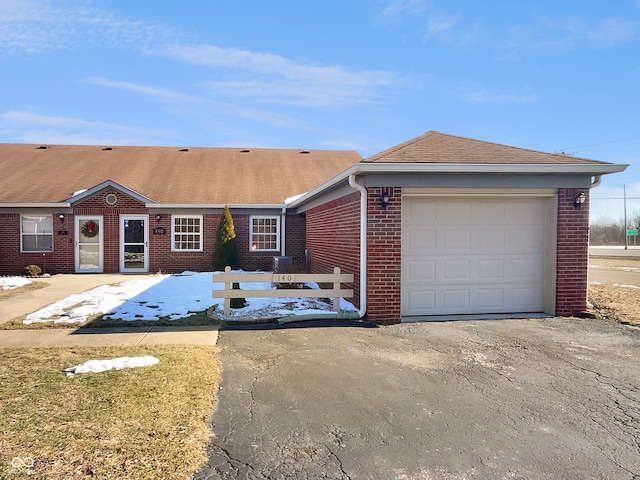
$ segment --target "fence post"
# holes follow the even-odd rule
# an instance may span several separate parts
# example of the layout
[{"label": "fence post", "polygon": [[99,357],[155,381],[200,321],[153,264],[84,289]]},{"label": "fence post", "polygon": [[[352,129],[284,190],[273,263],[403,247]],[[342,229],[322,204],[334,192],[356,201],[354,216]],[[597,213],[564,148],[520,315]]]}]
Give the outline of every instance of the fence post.
[{"label": "fence post", "polygon": [[[226,315],[230,315],[230,307],[231,299],[229,298],[224,298],[224,314]],[[224,290],[231,290],[231,283],[229,282],[224,282]],[[226,266],[224,271],[227,275],[231,273],[231,268],[230,266]]]},{"label": "fence post", "polygon": [[[334,312],[339,312],[340,310],[340,297],[334,297],[333,300],[333,308]],[[338,291],[341,287],[341,282],[336,282],[334,281],[333,285],[333,289]],[[341,271],[339,267],[335,267],[334,270],[334,275],[339,275]]]}]

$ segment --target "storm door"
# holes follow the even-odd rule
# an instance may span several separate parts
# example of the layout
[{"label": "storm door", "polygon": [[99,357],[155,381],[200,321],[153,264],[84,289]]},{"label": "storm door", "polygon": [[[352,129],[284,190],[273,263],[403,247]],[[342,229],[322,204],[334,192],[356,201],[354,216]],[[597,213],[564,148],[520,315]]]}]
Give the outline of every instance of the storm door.
[{"label": "storm door", "polygon": [[148,215],[122,215],[120,218],[120,270],[122,273],[133,272],[148,272]]},{"label": "storm door", "polygon": [[99,215],[90,216],[86,215],[78,215],[75,219],[75,271],[78,273],[99,273],[103,272],[103,217]]}]

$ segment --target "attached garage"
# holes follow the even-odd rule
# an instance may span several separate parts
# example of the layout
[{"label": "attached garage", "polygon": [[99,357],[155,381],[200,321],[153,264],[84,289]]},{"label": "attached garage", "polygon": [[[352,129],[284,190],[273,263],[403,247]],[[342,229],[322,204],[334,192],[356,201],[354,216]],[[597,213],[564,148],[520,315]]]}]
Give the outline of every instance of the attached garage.
[{"label": "attached garage", "polygon": [[401,312],[403,317],[478,314],[509,314],[553,311],[549,304],[555,295],[545,285],[555,285],[553,276],[555,205],[555,191],[542,191],[518,195],[494,192],[480,194],[453,192],[449,194],[409,192],[403,193],[402,210]]}]

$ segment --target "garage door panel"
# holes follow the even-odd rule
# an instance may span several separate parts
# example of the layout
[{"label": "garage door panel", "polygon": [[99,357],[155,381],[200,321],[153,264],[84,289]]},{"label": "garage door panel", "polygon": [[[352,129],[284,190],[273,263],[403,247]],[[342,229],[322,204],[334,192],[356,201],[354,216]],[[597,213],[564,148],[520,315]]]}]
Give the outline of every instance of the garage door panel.
[{"label": "garage door panel", "polygon": [[477,260],[478,269],[477,276],[478,280],[503,280],[505,277],[505,263],[504,259],[498,258],[489,258],[487,259],[481,259]]},{"label": "garage door panel", "polygon": [[503,230],[492,227],[493,228],[479,229],[476,233],[475,238],[476,246],[478,253],[503,253],[506,243],[506,235]]},{"label": "garage door panel", "polygon": [[442,263],[442,273],[441,280],[451,282],[460,281],[469,282],[471,279],[471,260],[459,260],[444,260]]},{"label": "garage door panel", "polygon": [[506,243],[505,247],[512,253],[542,253],[544,244],[543,239],[543,233],[538,228],[521,226],[509,229],[506,233]]},{"label": "garage door panel", "polygon": [[477,306],[482,309],[489,311],[492,311],[503,308],[505,304],[505,288],[496,287],[494,288],[478,288],[477,295]]},{"label": "garage door panel", "polygon": [[509,260],[510,268],[510,278],[516,281],[528,281],[532,283],[540,283],[543,279],[543,256],[537,256],[536,257],[520,258],[513,258]]},{"label": "garage door panel", "polygon": [[465,251],[467,252],[471,250],[472,246],[472,231],[466,228],[464,229],[444,229],[439,233],[437,237],[439,241],[436,245],[438,252],[447,253]]},{"label": "garage door panel", "polygon": [[[540,198],[426,198],[412,197],[403,202],[402,315],[428,315],[535,312],[543,310],[543,300],[545,230],[544,199]],[[432,219],[427,223],[422,222],[426,218]],[[424,207],[428,215],[420,211]]]},{"label": "garage door panel", "polygon": [[461,289],[443,288],[442,291],[443,301],[442,307],[450,311],[467,311],[471,304],[471,292],[470,288]]},{"label": "garage door panel", "polygon": [[438,202],[438,223],[445,224],[459,224],[463,222],[470,224],[472,217],[472,207],[471,202],[464,200],[452,200],[444,202],[440,200]]},{"label": "garage door panel", "polygon": [[415,255],[432,254],[436,252],[436,229],[423,227],[421,228],[416,228],[408,232],[405,239],[403,239],[403,253],[409,254],[410,253]]},{"label": "garage door panel", "polygon": [[433,290],[420,290],[416,291],[409,291],[407,292],[403,302],[407,309],[409,315],[423,315],[436,314],[436,292]]},{"label": "garage door panel", "polygon": [[405,279],[407,283],[433,282],[437,280],[436,273],[436,260],[414,260],[408,263],[406,271],[406,277]]}]

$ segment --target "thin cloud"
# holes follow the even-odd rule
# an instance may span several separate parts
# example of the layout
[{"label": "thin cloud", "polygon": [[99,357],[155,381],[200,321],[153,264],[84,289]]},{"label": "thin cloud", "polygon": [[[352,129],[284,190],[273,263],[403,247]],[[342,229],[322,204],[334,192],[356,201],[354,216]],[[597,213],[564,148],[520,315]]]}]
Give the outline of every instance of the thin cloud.
[{"label": "thin cloud", "polygon": [[[267,124],[287,127],[306,128],[312,128],[307,122],[293,117],[259,109],[245,107],[234,103],[217,101],[200,96],[186,94],[167,89],[121,81],[93,77],[86,80],[94,84],[116,89],[130,91],[150,97],[160,102],[172,105],[177,113],[182,112],[189,116],[199,116],[205,118],[216,117],[222,115],[251,120]],[[197,110],[187,109],[187,105],[195,106]]]},{"label": "thin cloud", "polygon": [[232,48],[224,48],[212,45],[175,45],[147,52],[150,54],[163,56],[174,60],[207,67],[216,71],[222,79],[201,84],[217,94],[239,97],[248,97],[264,103],[274,103],[309,106],[330,106],[373,102],[380,95],[380,90],[398,83],[393,73],[382,71],[359,71],[331,65],[318,65],[296,62],[279,55]]},{"label": "thin cloud", "polygon": [[79,48],[88,45],[105,45],[111,47],[118,47],[128,45],[147,45],[163,41],[175,41],[183,35],[169,26],[152,22],[135,20],[119,17],[109,12],[92,6],[85,1],[70,0],[66,1],[56,0],[3,0],[0,4],[0,50],[9,53],[16,52],[39,53]]},{"label": "thin cloud", "polygon": [[19,127],[21,132],[15,136],[20,140],[27,143],[87,144],[130,145],[161,144],[168,138],[175,138],[176,134],[165,129],[152,129],[104,122],[100,122],[70,117],[44,115],[26,111],[9,111],[0,114],[0,127],[7,132]]},{"label": "thin cloud", "polygon": [[407,16],[417,15],[425,11],[428,7],[427,3],[423,0],[393,0],[388,2],[384,9],[374,18],[377,20],[387,20]]},{"label": "thin cloud", "polygon": [[426,41],[435,36],[440,35],[450,30],[460,22],[461,16],[458,14],[449,15],[445,14],[437,14],[430,16],[427,22],[427,30],[423,39]]},{"label": "thin cloud", "polygon": [[536,101],[538,97],[536,95],[520,93],[500,93],[492,92],[476,87],[460,87],[460,88],[450,91],[449,95],[459,98],[467,102],[472,103],[484,104],[485,103],[527,103]]}]

